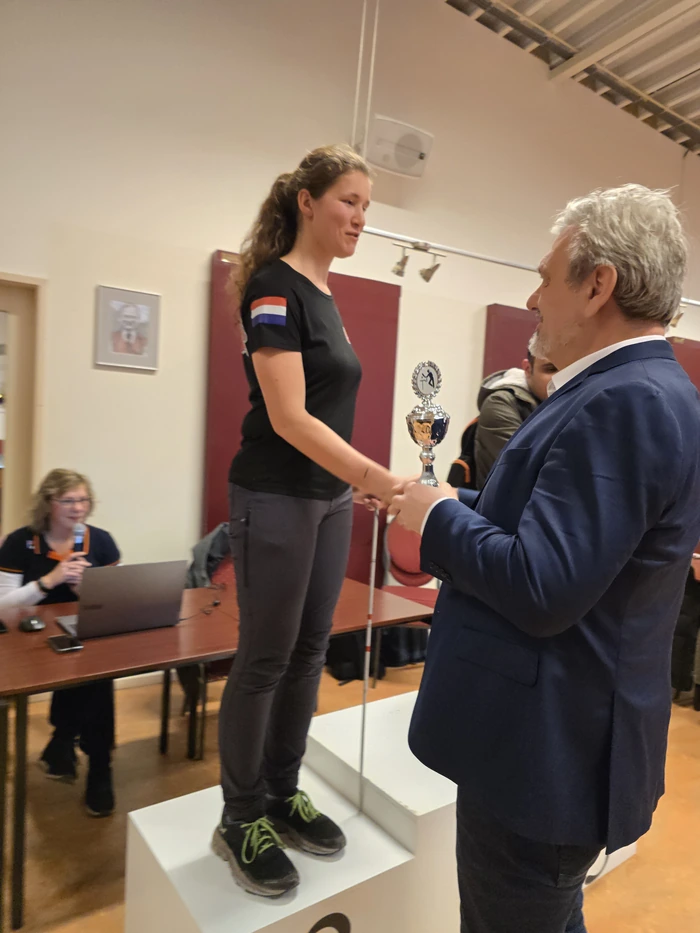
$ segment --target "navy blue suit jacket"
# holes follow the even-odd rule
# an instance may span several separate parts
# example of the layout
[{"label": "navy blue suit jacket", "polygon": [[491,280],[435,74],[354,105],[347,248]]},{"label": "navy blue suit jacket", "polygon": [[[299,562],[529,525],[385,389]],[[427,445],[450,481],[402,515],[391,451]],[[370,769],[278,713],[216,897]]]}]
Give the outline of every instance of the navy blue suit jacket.
[{"label": "navy blue suit jacket", "polygon": [[670,657],[673,632],[691,556],[700,535],[700,398],[665,341],[652,341],[621,348],[580,373],[538,407],[504,448],[479,496],[437,504],[425,525],[421,546],[422,568],[444,581],[436,607],[425,671],[410,730],[411,749],[424,764],[455,781],[514,832],[547,843],[607,846],[609,852],[632,842],[647,830],[664,785],[664,765],[671,700]]}]

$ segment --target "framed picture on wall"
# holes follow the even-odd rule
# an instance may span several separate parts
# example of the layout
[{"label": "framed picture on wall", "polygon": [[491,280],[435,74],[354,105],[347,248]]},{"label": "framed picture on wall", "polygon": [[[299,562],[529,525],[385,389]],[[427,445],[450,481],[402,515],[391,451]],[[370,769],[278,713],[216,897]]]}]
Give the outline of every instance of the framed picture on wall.
[{"label": "framed picture on wall", "polygon": [[157,372],[158,356],[160,303],[160,295],[97,285],[96,294],[96,320],[95,365]]}]

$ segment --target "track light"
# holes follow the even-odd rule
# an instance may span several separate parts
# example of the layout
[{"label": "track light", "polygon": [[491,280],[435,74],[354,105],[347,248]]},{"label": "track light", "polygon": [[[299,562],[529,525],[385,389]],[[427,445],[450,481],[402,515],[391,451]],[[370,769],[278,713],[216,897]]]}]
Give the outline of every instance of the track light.
[{"label": "track light", "polygon": [[429,255],[432,260],[432,266],[419,270],[419,274],[426,282],[430,282],[435,273],[440,267],[440,259],[445,258],[444,254],[433,251],[428,243],[420,242],[417,241],[406,246],[400,243],[393,244],[401,249],[402,253],[401,257],[392,268],[392,273],[400,277],[404,277],[407,264],[409,260],[411,251],[415,251]]},{"label": "track light", "polygon": [[676,328],[684,314],[686,308],[681,304],[678,309],[675,315],[671,321],[669,326]]},{"label": "track light", "polygon": [[429,252],[433,260],[432,264],[430,267],[419,270],[419,274],[426,282],[430,282],[435,273],[440,267],[440,263],[437,259],[445,258],[443,254]]},{"label": "track light", "polygon": [[402,256],[395,264],[392,269],[392,273],[400,277],[403,277],[405,273],[405,269],[409,259],[408,255],[405,248],[402,248]]},{"label": "track light", "polygon": [[429,267],[420,270],[419,273],[422,278],[427,282],[430,282],[432,278],[435,273],[440,267],[440,263],[434,260],[433,265]]}]

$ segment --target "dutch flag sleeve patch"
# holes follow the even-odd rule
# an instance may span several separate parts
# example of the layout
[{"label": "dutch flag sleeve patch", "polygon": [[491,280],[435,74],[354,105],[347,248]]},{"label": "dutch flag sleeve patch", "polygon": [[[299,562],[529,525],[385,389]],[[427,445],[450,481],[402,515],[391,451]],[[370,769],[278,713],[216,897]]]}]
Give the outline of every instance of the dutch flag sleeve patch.
[{"label": "dutch flag sleeve patch", "polygon": [[265,297],[254,301],[251,305],[251,325],[254,326],[265,324],[279,325],[283,326],[286,325],[287,310],[287,302],[285,298],[281,297]]}]

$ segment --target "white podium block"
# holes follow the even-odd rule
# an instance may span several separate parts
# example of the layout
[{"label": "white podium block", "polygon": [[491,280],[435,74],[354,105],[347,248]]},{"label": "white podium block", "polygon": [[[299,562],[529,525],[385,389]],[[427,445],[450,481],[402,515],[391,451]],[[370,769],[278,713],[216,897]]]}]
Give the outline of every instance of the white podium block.
[{"label": "white podium block", "polygon": [[[364,812],[418,857],[420,846],[436,844],[431,828],[440,833],[440,825],[449,834],[443,845],[454,851],[457,788],[452,782],[427,769],[410,752],[407,737],[417,693],[413,692],[370,704],[367,708],[367,731],[365,747],[365,769]],[[359,760],[361,709],[355,707],[315,718],[312,724],[306,763],[355,804],[359,799]],[[609,855],[602,853],[589,872],[586,887],[609,873],[635,854],[637,847],[635,843]]]},{"label": "white podium block", "polygon": [[298,889],[279,899],[267,899],[247,894],[235,884],[227,864],[210,851],[212,833],[221,816],[222,800],[218,786],[130,813],[127,844],[126,900],[125,933],[308,933],[321,918],[336,913],[356,917],[352,932],[388,930],[392,901],[401,897],[402,884],[387,887],[384,877],[412,860],[409,853],[316,776],[304,768],[302,784],[319,808],[333,816],[345,831],[349,846],[339,857],[321,859],[290,851],[302,879]]},{"label": "white podium block", "polygon": [[[361,708],[353,708],[315,718],[312,725],[301,783],[318,807],[340,823],[349,841],[346,851],[332,860],[289,852],[301,875],[301,886],[282,899],[270,900],[247,894],[235,885],[227,865],[210,851],[211,836],[221,813],[221,795],[218,786],[129,814],[128,828],[125,933],[345,933],[425,933],[429,930],[458,931],[459,907],[455,857],[456,785],[422,766],[408,750],[407,733],[416,695],[412,693],[368,704],[367,719],[363,815],[357,810],[360,793],[359,758]],[[634,846],[612,855],[601,875],[633,854]]]},{"label": "white podium block", "polygon": [[[453,863],[456,817],[456,786],[449,780],[426,769],[411,753],[406,741],[417,693],[411,692],[369,704],[367,710],[364,801],[364,812],[415,855],[418,863],[422,863],[423,847],[441,846]],[[306,759],[307,764],[350,800],[357,803],[359,799],[359,750],[362,709],[355,707],[313,719]],[[636,843],[607,856],[603,852],[589,873],[589,885],[604,876],[636,853]],[[446,864],[439,869],[440,879],[454,876],[454,863],[451,872]],[[441,890],[440,896],[446,896],[448,890]]]},{"label": "white podium block", "polygon": [[[455,854],[456,830],[456,787],[451,781],[429,770],[412,755],[407,743],[408,729],[417,693],[411,693],[370,703],[367,708],[363,812],[413,854],[413,861],[404,868],[402,900],[408,910],[396,912],[391,927],[367,927],[366,933],[424,933],[434,931],[459,931],[459,901]],[[355,707],[313,719],[305,760],[310,767],[356,806],[360,802],[359,755],[362,708]],[[365,933],[359,926],[356,933]]]}]

